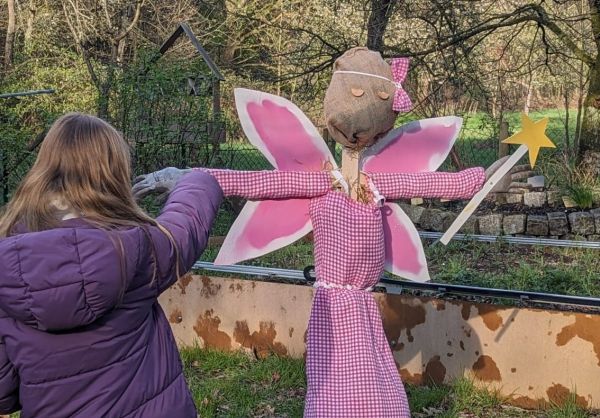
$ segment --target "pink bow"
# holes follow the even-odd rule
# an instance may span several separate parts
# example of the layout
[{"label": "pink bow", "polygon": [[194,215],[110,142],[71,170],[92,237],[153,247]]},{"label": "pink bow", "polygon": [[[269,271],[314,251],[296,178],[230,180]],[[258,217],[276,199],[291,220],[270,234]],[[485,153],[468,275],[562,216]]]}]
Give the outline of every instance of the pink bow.
[{"label": "pink bow", "polygon": [[403,88],[401,83],[404,81],[407,73],[410,60],[409,58],[394,58],[391,62],[392,75],[396,86],[393,103],[393,110],[396,112],[409,112],[412,108],[412,103],[410,98]]}]

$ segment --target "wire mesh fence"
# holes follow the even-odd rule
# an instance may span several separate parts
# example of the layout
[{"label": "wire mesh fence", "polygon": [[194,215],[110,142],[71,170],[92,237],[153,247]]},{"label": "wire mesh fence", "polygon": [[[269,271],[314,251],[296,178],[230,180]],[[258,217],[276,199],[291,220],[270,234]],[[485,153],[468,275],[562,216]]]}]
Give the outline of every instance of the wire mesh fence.
[{"label": "wire mesh fence", "polygon": [[[167,67],[158,62],[125,74],[121,78],[112,103],[113,107],[112,121],[122,132],[131,145],[134,174],[148,173],[168,166],[226,168],[240,170],[264,170],[273,168],[262,154],[240,135],[241,130],[237,121],[227,120],[213,111],[213,90],[204,70],[193,62],[170,62]],[[519,112],[503,114],[500,118],[479,112],[463,114],[463,123],[460,135],[449,157],[439,170],[452,171],[474,166],[488,166],[499,157],[500,139],[509,135],[521,126]],[[46,118],[44,124],[28,130],[17,129],[14,118],[6,116],[0,108],[0,204],[6,203],[13,191],[32,165],[36,155],[36,146],[41,140],[40,133],[47,129],[51,120]],[[557,145],[557,150],[563,149],[571,144],[575,135],[576,113],[553,109],[530,113],[533,119],[550,118],[547,134]],[[341,149],[322,132],[338,163],[341,158]],[[546,150],[545,156],[552,155]]]},{"label": "wire mesh fence", "polygon": [[[135,174],[151,172],[168,166],[187,167],[196,167],[201,166],[242,170],[264,170],[273,168],[264,156],[246,140],[214,141],[214,131],[227,129],[224,123],[217,124],[205,117],[201,119],[197,113],[170,118],[168,114],[161,116],[160,121],[170,120],[168,123],[159,125],[156,121],[141,128],[137,125],[126,125],[122,123],[120,127],[132,148],[133,165]],[[472,166],[488,166],[499,157],[500,127],[497,121],[489,118],[484,122],[473,122],[466,118],[451,155],[439,170],[453,171]],[[0,183],[2,187],[0,202],[5,203],[20,181],[28,171],[35,159],[36,151],[27,149],[28,141],[24,141],[20,147],[14,144],[2,147],[0,159]],[[560,146],[565,144],[567,130],[560,126],[565,122],[557,120],[547,129],[548,136]],[[187,124],[185,129],[174,129],[180,119],[197,119],[193,124]],[[336,160],[340,163],[341,149],[330,142],[329,146],[334,152]],[[514,123],[509,132],[519,127]],[[140,118],[133,118],[138,124]]]}]

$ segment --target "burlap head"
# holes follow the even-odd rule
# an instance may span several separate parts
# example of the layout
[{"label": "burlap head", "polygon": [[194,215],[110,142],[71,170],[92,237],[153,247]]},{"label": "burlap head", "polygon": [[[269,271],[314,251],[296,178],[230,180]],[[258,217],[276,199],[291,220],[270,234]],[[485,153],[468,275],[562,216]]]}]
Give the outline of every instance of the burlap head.
[{"label": "burlap head", "polygon": [[[330,135],[339,143],[345,146],[357,149],[370,145],[377,139],[392,128],[397,115],[392,109],[395,86],[391,81],[393,79],[390,65],[384,61],[379,53],[363,47],[356,47],[345,52],[334,64],[334,73],[326,94],[324,106],[325,118]],[[342,73],[334,74],[340,70],[361,72],[385,77],[388,81],[379,78],[356,74]]]}]

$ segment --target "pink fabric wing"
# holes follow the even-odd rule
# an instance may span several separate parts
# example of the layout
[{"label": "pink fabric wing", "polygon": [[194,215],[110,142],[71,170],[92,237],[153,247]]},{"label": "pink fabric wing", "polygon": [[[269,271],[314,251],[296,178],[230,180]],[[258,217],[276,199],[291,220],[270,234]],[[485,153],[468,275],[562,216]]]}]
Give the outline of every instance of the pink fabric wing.
[{"label": "pink fabric wing", "polygon": [[382,213],[385,243],[385,269],[391,273],[410,280],[421,282],[430,280],[426,259],[421,240],[415,227],[411,220],[397,204],[387,203],[382,208]]},{"label": "pink fabric wing", "polygon": [[462,118],[449,116],[445,117],[427,119],[411,122],[393,130],[363,153],[362,158],[362,170],[367,172],[400,173],[406,173],[430,171],[436,171],[448,155],[460,131],[462,123]]},{"label": "pink fabric wing", "polygon": [[234,91],[238,114],[244,131],[250,142],[261,151],[272,165],[279,170],[300,171],[317,171],[323,169],[323,164],[328,161],[335,167],[337,166],[331,153],[315,126],[299,108],[288,100],[278,96],[253,90],[238,88]]},{"label": "pink fabric wing", "polygon": [[287,200],[248,201],[232,226],[214,263],[221,265],[234,264],[249,259],[261,256],[290,244],[302,237],[312,230],[312,226],[309,215],[309,207],[310,199],[291,199]]},{"label": "pink fabric wing", "polygon": [[[301,110],[291,102],[281,97],[258,91],[238,88],[235,92],[236,105],[243,130],[251,143],[260,150],[276,169],[284,171],[320,171],[328,161],[337,169],[335,161],[317,129]],[[232,264],[269,253],[292,243],[312,230],[309,214],[309,199],[248,201],[231,228],[215,262],[217,264]]]}]

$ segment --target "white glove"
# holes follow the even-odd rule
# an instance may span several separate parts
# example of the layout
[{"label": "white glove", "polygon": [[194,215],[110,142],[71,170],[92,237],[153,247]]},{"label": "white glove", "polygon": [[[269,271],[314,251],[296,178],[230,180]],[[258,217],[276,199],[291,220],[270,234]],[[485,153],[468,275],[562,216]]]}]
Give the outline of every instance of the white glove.
[{"label": "white glove", "polygon": [[[516,193],[523,193],[531,189],[531,185],[527,183],[527,179],[534,174],[529,164],[515,166],[497,183],[491,191],[491,193],[503,193],[507,192]],[[494,173],[510,156],[506,156],[501,158],[492,164],[486,171],[486,182]]]},{"label": "white glove", "polygon": [[136,200],[139,200],[152,193],[159,193],[162,195],[168,195],[172,190],[180,178],[191,171],[191,169],[180,169],[173,167],[168,167],[161,170],[136,177],[133,187],[133,194]]}]

